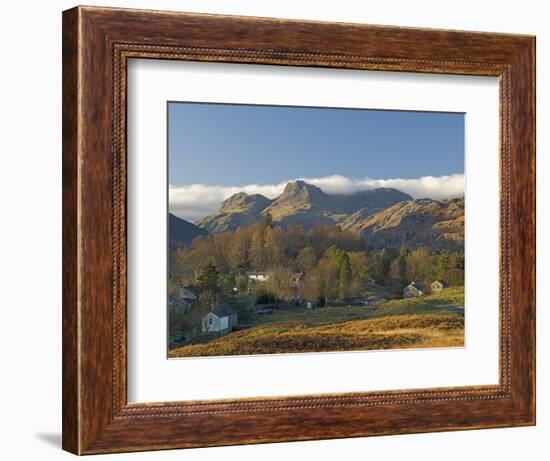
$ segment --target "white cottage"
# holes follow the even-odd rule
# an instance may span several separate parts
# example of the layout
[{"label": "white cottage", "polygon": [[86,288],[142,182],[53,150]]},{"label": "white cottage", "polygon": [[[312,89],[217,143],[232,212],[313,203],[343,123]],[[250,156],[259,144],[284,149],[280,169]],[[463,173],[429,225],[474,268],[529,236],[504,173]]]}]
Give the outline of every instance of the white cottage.
[{"label": "white cottage", "polygon": [[447,282],[444,280],[438,279],[440,280],[436,280],[431,283],[431,292],[434,293],[438,293],[449,286]]},{"label": "white cottage", "polygon": [[201,320],[201,331],[204,333],[218,333],[223,334],[231,332],[233,327],[237,324],[238,320],[237,311],[229,305],[225,304],[214,309],[203,316]]}]

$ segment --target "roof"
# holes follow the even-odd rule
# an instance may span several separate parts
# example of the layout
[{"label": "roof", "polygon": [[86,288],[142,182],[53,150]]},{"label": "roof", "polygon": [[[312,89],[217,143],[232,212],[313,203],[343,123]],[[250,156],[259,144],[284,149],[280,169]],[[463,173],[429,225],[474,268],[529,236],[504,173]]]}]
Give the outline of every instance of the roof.
[{"label": "roof", "polygon": [[217,307],[212,311],[216,316],[221,317],[219,318],[237,314],[237,311],[232,307],[227,304],[224,304]]},{"label": "roof", "polygon": [[423,287],[421,283],[419,283],[412,281],[406,288],[412,287],[418,290],[423,290]]},{"label": "roof", "polygon": [[196,294],[197,294],[195,289],[192,285],[189,285],[181,287],[191,293],[196,296]]},{"label": "roof", "polygon": [[441,279],[437,279],[432,282],[432,284],[437,282],[442,283],[440,284],[444,287],[448,287],[448,282],[445,282],[447,281]]}]

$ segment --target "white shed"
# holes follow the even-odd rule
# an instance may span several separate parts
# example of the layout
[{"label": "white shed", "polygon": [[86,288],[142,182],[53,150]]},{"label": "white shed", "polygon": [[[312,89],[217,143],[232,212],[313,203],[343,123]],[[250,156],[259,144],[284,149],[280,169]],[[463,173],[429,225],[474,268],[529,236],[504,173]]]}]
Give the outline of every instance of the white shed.
[{"label": "white shed", "polygon": [[238,320],[237,311],[229,305],[225,304],[214,309],[203,316],[201,320],[201,331],[204,333],[222,333],[222,334],[231,332],[232,328],[236,325]]}]

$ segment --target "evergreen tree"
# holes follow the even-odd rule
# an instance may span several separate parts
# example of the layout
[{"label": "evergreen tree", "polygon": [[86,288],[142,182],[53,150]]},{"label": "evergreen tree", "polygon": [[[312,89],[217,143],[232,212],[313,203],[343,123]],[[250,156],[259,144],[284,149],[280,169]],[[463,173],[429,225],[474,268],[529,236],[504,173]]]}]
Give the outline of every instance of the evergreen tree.
[{"label": "evergreen tree", "polygon": [[210,261],[202,267],[197,276],[197,287],[199,298],[203,303],[209,305],[212,309],[215,305],[219,291],[219,272],[213,262]]},{"label": "evergreen tree", "polygon": [[406,260],[409,253],[408,249],[405,245],[401,245],[398,262],[398,270],[399,282],[402,289],[408,283],[407,276],[407,269]]},{"label": "evergreen tree", "polygon": [[437,268],[435,273],[436,279],[442,279],[444,278],[449,265],[449,262],[450,254],[448,250],[445,250],[441,252],[439,259]]},{"label": "evergreen tree", "polygon": [[376,254],[374,258],[373,271],[373,277],[376,283],[380,285],[386,285],[386,279],[389,273],[391,264],[391,259],[386,249],[382,249],[381,251]]},{"label": "evergreen tree", "polygon": [[352,279],[352,269],[349,256],[345,251],[335,247],[332,247],[331,251],[334,261],[336,269],[338,284],[338,290],[340,299],[346,299],[348,295]]}]

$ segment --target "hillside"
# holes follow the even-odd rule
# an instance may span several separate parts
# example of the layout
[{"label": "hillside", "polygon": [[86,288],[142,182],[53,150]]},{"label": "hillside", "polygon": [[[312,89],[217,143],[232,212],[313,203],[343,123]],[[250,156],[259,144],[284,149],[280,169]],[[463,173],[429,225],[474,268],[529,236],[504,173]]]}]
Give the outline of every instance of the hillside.
[{"label": "hillside", "polygon": [[242,355],[346,351],[442,347],[462,347],[464,343],[464,316],[457,314],[434,314],[430,315],[407,315],[367,320],[359,320],[318,327],[301,324],[272,324],[245,330],[216,339],[206,344],[197,344],[171,350],[168,357]]},{"label": "hillside", "polygon": [[411,248],[426,246],[432,248],[461,248],[464,244],[464,198],[439,201],[428,199],[423,199],[404,201],[370,215],[360,210],[347,218],[341,223],[341,228],[349,230],[366,238],[370,247],[377,248],[399,247],[404,244]]},{"label": "hillside", "polygon": [[193,344],[174,349],[169,352],[169,357],[229,355],[272,353],[310,352],[389,349],[396,348],[457,347],[464,346],[464,287],[448,288],[439,294],[409,299],[392,300],[375,308],[357,307],[331,307],[308,310],[279,311],[271,315],[265,315],[253,322],[250,328],[221,337],[204,344]]},{"label": "hillside", "polygon": [[169,214],[168,228],[169,230],[169,242],[171,246],[181,247],[190,245],[193,239],[199,236],[204,236],[209,235],[207,231],[170,213]]}]

